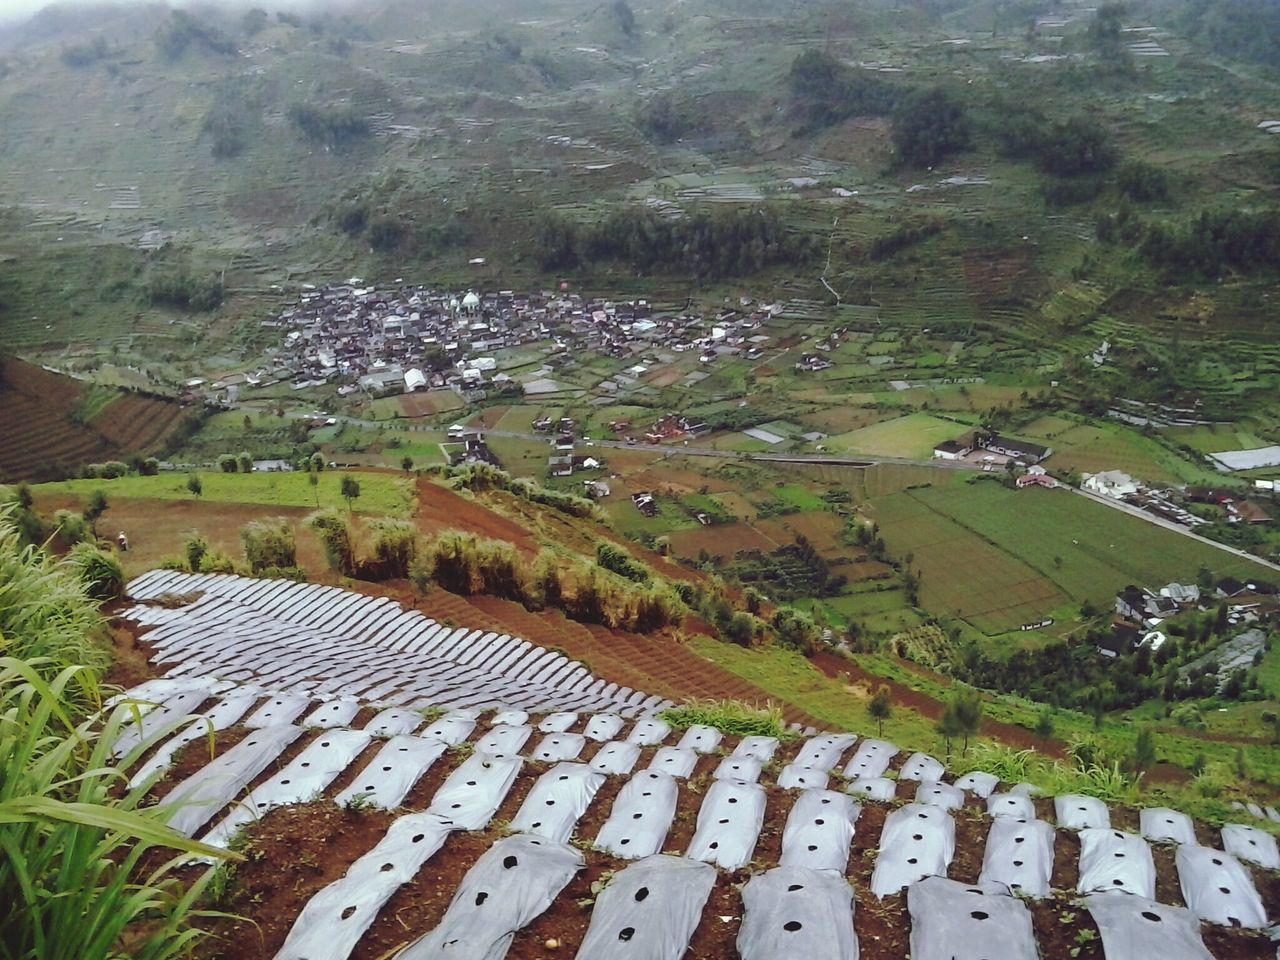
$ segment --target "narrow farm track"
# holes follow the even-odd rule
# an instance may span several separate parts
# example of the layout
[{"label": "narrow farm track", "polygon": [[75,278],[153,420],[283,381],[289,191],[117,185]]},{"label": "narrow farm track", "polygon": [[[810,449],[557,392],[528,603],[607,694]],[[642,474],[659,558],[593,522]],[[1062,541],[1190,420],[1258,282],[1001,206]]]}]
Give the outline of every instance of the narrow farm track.
[{"label": "narrow farm track", "polygon": [[[557,649],[585,663],[595,675],[616,683],[673,700],[698,699],[729,699],[763,705],[772,699],[762,690],[738,678],[676,642],[568,620],[556,612],[531,613],[518,603],[487,596],[463,597],[436,589],[416,605],[426,614],[438,620],[451,620],[461,625],[511,634],[548,648]],[[792,705],[782,703],[785,721],[819,729],[824,724]]]}]

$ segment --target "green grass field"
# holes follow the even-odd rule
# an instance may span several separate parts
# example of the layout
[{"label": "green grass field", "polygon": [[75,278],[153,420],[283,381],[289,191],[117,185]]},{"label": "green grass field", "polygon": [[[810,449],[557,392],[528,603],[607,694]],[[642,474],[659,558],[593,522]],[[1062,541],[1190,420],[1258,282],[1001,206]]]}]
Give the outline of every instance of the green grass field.
[{"label": "green grass field", "polygon": [[1267,442],[1249,430],[1239,428],[1234,425],[1224,426],[1175,427],[1162,431],[1165,435],[1176,441],[1187,445],[1207,454],[1233,450],[1254,449],[1267,446]]},{"label": "green grass field", "polygon": [[[321,472],[317,486],[313,488],[306,473],[255,473],[251,474],[201,473],[202,501],[306,508],[327,507],[346,509],[347,504],[338,493],[342,471]],[[193,500],[185,474],[164,474],[155,477],[128,476],[111,480],[83,479],[44,484],[33,487],[36,494],[69,494],[83,498],[100,489],[109,498],[172,500]],[[361,496],[353,503],[358,513],[403,517],[411,515],[413,507],[412,483],[406,478],[385,473],[357,472],[352,474],[360,484]]]},{"label": "green grass field", "polygon": [[875,455],[927,460],[931,457],[934,446],[944,440],[951,439],[964,432],[966,428],[959,424],[923,413],[914,413],[897,419],[881,422],[855,431],[830,437],[822,443],[830,452]]},{"label": "green grass field", "polygon": [[1209,466],[1191,462],[1170,451],[1159,442],[1132,429],[1115,424],[1082,424],[1060,417],[1050,416],[1034,421],[1018,433],[1050,445],[1054,451],[1047,465],[1059,470],[1091,473],[1109,470],[1122,470],[1138,479],[1153,483],[1187,482],[1194,483],[1212,483],[1217,475]]}]

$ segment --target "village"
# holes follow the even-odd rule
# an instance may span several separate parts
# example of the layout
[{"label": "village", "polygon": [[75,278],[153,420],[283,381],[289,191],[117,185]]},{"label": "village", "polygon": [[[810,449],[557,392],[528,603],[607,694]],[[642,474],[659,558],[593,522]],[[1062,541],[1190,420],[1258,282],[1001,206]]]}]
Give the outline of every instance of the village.
[{"label": "village", "polygon": [[[704,365],[726,355],[755,360],[772,338],[760,330],[762,323],[782,310],[780,305],[758,305],[747,298],[711,317],[679,310],[657,310],[647,300],[615,301],[586,298],[567,290],[524,293],[508,290],[489,293],[443,291],[401,283],[384,288],[353,278],[320,288],[307,284],[298,300],[286,306],[276,318],[262,321],[262,327],[284,331],[282,343],[256,371],[224,377],[210,386],[234,400],[237,389],[289,382],[295,391],[337,383],[339,395],[347,397],[362,391],[372,397],[449,388],[472,402],[501,391],[534,395],[558,392],[554,374],[584,352],[636,363],[598,385],[604,393],[620,393],[655,362],[644,358],[659,349],[672,358],[693,351]],[[521,347],[537,347],[542,363],[516,377],[504,372],[495,352]]]}]

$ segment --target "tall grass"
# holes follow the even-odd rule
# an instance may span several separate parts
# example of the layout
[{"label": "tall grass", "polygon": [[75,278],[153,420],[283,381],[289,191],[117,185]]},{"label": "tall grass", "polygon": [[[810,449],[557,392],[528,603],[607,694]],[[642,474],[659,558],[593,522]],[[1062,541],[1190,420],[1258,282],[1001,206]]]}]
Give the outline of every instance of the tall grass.
[{"label": "tall grass", "polygon": [[1133,803],[1138,800],[1140,779],[1124,769],[1117,759],[1086,752],[1075,752],[1065,761],[1055,761],[1032,750],[1019,750],[988,743],[980,743],[973,746],[967,755],[953,759],[950,765],[953,772],[960,775],[977,770],[991,773],[1008,785],[1026,781],[1038,787],[1047,795],[1078,794],[1116,803]]},{"label": "tall grass", "polygon": [[140,809],[146,786],[127,791],[127,769],[146,747],[140,746],[118,766],[113,764],[111,746],[132,715],[132,707],[123,704],[102,720],[77,718],[76,705],[100,700],[97,679],[91,669],[68,665],[46,681],[38,664],[0,657],[0,900],[7,912],[0,930],[0,958],[7,960],[102,960],[126,955],[137,960],[166,960],[184,955],[198,934],[185,923],[209,878],[209,870],[191,885],[180,884],[174,870],[184,860],[177,850],[222,858],[227,854],[187,840],[164,826],[156,808]]},{"label": "tall grass", "polygon": [[93,637],[103,624],[74,563],[53,558],[40,549],[23,546],[8,513],[0,513],[0,960],[95,960],[125,956],[142,960],[165,960],[185,954],[197,934],[184,923],[208,880],[208,874],[185,887],[174,874],[180,850],[223,858],[225,854],[188,841],[165,826],[156,810],[141,809],[146,788],[128,789],[128,769],[151,743],[141,744],[117,764],[110,749],[137,707],[124,703],[104,716],[98,675],[108,656]]},{"label": "tall grass", "polygon": [[13,519],[13,508],[0,508],[0,653],[30,662],[42,662],[46,676],[60,667],[73,664],[94,669],[104,668],[109,660],[106,650],[96,639],[104,623],[90,597],[79,569],[74,563],[54,557],[37,546],[25,545]]}]

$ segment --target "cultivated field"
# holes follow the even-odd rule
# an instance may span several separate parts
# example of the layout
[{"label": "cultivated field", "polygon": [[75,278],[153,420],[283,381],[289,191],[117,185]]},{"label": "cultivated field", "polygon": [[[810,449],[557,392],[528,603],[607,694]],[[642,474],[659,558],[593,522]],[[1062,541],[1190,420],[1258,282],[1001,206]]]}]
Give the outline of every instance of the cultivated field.
[{"label": "cultivated field", "polygon": [[929,459],[936,444],[944,440],[951,439],[969,429],[963,425],[922,413],[914,413],[893,420],[885,421],[847,433],[832,436],[822,442],[832,453],[849,453],[888,456],[915,459]]},{"label": "cultivated field", "polygon": [[17,360],[0,360],[0,480],[36,479],[77,472],[83,465],[155,450],[182,416],[184,409],[175,402],[138,394],[126,394],[111,389],[93,388],[82,382]]},{"label": "cultivated field", "polygon": [[952,611],[987,632],[1003,631],[1086,600],[1106,607],[1116,591],[1131,583],[1155,587],[1174,579],[1191,580],[1204,565],[1220,576],[1270,576],[1266,568],[1155,525],[1061,490],[1009,490],[991,479],[969,483],[956,479],[874,500],[873,513],[892,552],[901,558],[909,551],[922,574],[921,597],[924,605]]}]

